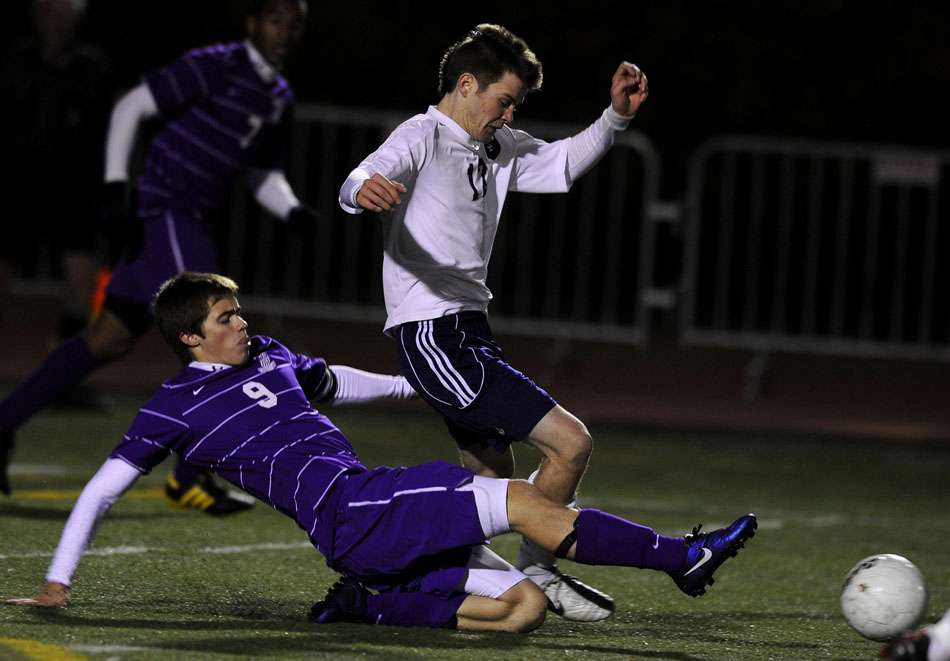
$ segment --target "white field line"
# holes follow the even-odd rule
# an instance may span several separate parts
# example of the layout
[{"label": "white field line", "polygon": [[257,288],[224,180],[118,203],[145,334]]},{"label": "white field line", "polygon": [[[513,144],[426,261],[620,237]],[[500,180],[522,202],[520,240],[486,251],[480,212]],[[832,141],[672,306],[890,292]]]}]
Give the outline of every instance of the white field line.
[{"label": "white field line", "polygon": [[43,464],[34,464],[12,463],[8,468],[9,475],[31,475],[54,476],[65,476],[79,474],[66,466]]},{"label": "white field line", "polygon": [[67,647],[73,651],[91,654],[106,654],[144,652],[158,651],[159,648],[136,646],[110,645],[93,645],[75,644]]},{"label": "white field line", "polygon": [[[289,542],[285,543],[263,543],[238,546],[204,547],[194,550],[199,553],[224,554],[237,553],[247,553],[261,551],[286,550],[295,550],[313,548],[309,542]],[[85,551],[84,556],[105,556],[139,554],[151,552],[163,552],[172,551],[179,553],[183,550],[180,546],[173,549],[161,547],[150,547],[121,546],[113,547],[92,548]],[[47,557],[53,557],[53,551],[38,551],[18,554],[0,554],[0,560]]]}]

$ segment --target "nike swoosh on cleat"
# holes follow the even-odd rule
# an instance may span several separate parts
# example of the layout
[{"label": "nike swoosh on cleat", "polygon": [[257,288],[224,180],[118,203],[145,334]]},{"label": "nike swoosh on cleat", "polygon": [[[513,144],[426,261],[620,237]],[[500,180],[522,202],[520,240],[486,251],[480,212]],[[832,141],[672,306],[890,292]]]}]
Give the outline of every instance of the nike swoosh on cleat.
[{"label": "nike swoosh on cleat", "polygon": [[200,392],[204,387],[205,386],[201,386],[196,389],[193,390],[193,395],[198,395]]},{"label": "nike swoosh on cleat", "polygon": [[703,553],[703,557],[691,568],[683,574],[686,576],[697,570],[706,563],[712,558],[712,551],[708,548],[703,548],[701,549]]}]

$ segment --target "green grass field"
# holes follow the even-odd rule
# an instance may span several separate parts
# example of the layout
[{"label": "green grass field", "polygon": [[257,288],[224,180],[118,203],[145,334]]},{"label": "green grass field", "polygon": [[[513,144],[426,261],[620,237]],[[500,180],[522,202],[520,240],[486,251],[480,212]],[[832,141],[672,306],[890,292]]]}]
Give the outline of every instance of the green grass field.
[{"label": "green grass field", "polygon": [[[570,623],[552,615],[540,629],[528,635],[470,633],[339,624],[317,627],[306,622],[307,610],[336,578],[293,522],[263,506],[227,521],[169,508],[159,492],[166,467],[143,479],[111,510],[75,578],[71,608],[51,611],[0,605],[0,659],[397,659],[401,658],[474,659],[770,659],[873,659],[881,645],[859,638],[839,615],[838,594],[844,574],[857,560],[877,552],[897,552],[914,560],[931,582],[930,622],[950,607],[950,567],[945,546],[950,532],[950,448],[869,442],[648,429],[590,424],[596,450],[582,488],[580,505],[608,510],[670,534],[682,534],[701,521],[709,530],[752,510],[759,516],[760,531],[737,558],[725,563],[706,596],[690,600],[662,573],[564,563],[564,568],[614,596],[618,606],[613,618],[594,624]],[[0,501],[0,598],[29,596],[37,591],[75,496],[124,431],[144,397],[137,393],[120,393],[112,416],[49,411],[33,420],[20,432],[12,473],[14,496]],[[347,433],[367,464],[401,465],[455,457],[441,421],[425,408],[347,408],[328,412]],[[512,535],[494,541],[494,549],[512,559],[519,541]],[[525,476],[536,463],[536,454],[520,451],[518,476]]]}]

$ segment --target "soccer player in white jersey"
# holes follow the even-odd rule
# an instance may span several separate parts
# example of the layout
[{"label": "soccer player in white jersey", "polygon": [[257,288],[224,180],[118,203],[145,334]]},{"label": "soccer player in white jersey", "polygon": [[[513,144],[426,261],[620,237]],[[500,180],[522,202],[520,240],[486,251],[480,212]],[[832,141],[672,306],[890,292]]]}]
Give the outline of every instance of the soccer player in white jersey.
[{"label": "soccer player in white jersey", "polygon": [[[351,172],[340,190],[340,206],[354,214],[366,210],[380,212],[384,237],[383,282],[387,315],[384,331],[396,341],[402,372],[424,399],[444,417],[460,451],[463,465],[483,476],[510,477],[515,469],[510,443],[520,441],[539,450],[544,458],[531,480],[556,503],[572,504],[591,452],[592,440],[586,426],[523,374],[510,366],[492,336],[486,316],[491,294],[486,285],[487,267],[504,201],[509,192],[563,193],[608,151],[617,132],[625,129],[648,95],[647,77],[635,64],[621,62],[610,84],[610,104],[595,122],[575,136],[548,143],[508,126],[526,95],[542,86],[542,66],[525,42],[503,27],[483,23],[447,50],[440,65],[440,102],[398,126],[380,147]],[[553,611],[571,620],[594,621],[608,617],[615,607],[610,597],[557,570],[554,557],[525,539],[516,565],[544,590]]]}]

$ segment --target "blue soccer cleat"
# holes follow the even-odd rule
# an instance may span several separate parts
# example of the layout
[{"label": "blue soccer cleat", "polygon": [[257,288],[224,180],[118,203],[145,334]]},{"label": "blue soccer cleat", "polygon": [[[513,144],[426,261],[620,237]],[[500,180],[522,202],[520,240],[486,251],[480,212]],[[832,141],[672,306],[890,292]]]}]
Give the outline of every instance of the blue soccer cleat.
[{"label": "blue soccer cleat", "polygon": [[684,540],[687,546],[687,557],[684,569],[668,573],[678,587],[689,596],[696,597],[706,593],[706,586],[714,583],[713,574],[727,558],[736,556],[739,550],[744,547],[745,541],[754,536],[757,525],[756,516],[750,513],[741,517],[729,526],[709,533],[700,533],[701,523],[691,533],[685,536]]},{"label": "blue soccer cleat", "polygon": [[312,607],[308,618],[310,622],[315,623],[348,622],[353,623],[361,622],[366,611],[367,599],[370,593],[356,578],[343,576],[329,590],[326,596]]}]

